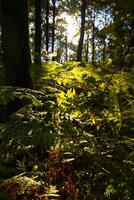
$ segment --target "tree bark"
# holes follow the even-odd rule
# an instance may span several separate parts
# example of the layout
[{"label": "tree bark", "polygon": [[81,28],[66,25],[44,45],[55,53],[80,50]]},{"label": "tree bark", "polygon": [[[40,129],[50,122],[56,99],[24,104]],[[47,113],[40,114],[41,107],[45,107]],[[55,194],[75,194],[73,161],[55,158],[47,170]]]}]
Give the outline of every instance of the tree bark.
[{"label": "tree bark", "polygon": [[[128,67],[128,71],[131,71],[134,65],[134,57],[133,53],[134,43],[134,20],[132,17],[131,26],[130,24],[131,28],[130,33],[130,38],[129,36],[130,40],[128,46],[128,51],[131,56],[130,57],[128,64],[129,66]],[[134,16],[134,13],[132,13],[132,16]]]},{"label": "tree bark", "polygon": [[11,0],[13,1],[6,0],[2,0],[2,45],[4,53],[3,60],[4,60],[5,70],[5,83],[6,85],[22,87],[29,88],[33,88],[31,75],[30,71],[31,65],[31,60],[29,42],[28,21],[28,1],[26,0],[21,1],[19,0]]},{"label": "tree bark", "polygon": [[89,34],[87,32],[87,38],[86,51],[86,62],[90,61],[89,60],[89,55],[88,57],[89,51]]},{"label": "tree bark", "polygon": [[41,0],[35,0],[35,59],[34,57],[35,64],[39,66],[40,68],[41,66],[41,34],[42,36],[41,27]]},{"label": "tree bark", "polygon": [[[103,46],[102,55],[103,64],[105,64],[106,58],[106,35],[104,34],[102,38],[103,42]],[[106,11],[104,11],[104,26],[106,26]]]},{"label": "tree bark", "polygon": [[82,0],[81,5],[81,25],[80,32],[80,36],[77,52],[77,61],[82,61],[82,54],[83,46],[84,36],[85,22],[85,14],[87,5],[86,4],[86,0]]},{"label": "tree bark", "polygon": [[65,59],[67,63],[68,61],[68,38],[66,34],[65,39],[65,51],[66,49],[65,55]]},{"label": "tree bark", "polygon": [[[56,5],[56,0],[52,0],[53,6],[52,10],[53,14],[53,19],[52,32],[52,55],[54,53],[55,39],[55,22],[56,12],[55,11],[56,7],[55,3]],[[54,57],[52,57],[52,60],[54,60]]]},{"label": "tree bark", "polygon": [[92,62],[94,65],[95,59],[95,11],[93,7],[92,12]]},{"label": "tree bark", "polygon": [[0,1],[0,66],[2,63],[2,45],[1,47],[2,43],[1,38],[2,40],[1,35],[1,24],[2,26],[1,17],[2,19],[1,12],[1,0]]},{"label": "tree bark", "polygon": [[45,33],[46,39],[46,52],[50,51],[49,50],[49,0],[46,0],[46,29]]}]

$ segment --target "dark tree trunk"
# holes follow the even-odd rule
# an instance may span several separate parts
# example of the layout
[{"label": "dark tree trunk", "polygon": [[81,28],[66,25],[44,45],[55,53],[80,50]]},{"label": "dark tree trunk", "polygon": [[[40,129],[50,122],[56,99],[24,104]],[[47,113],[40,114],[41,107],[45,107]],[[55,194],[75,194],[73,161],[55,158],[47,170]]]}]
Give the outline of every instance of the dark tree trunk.
[{"label": "dark tree trunk", "polygon": [[[1,18],[2,20],[1,11],[2,0],[0,0],[0,26],[1,28]],[[0,29],[0,30],[1,30],[2,29]]]},{"label": "dark tree trunk", "polygon": [[65,58],[66,62],[68,62],[68,39],[66,35],[65,37],[65,51],[66,49]]},{"label": "dark tree trunk", "polygon": [[49,48],[49,0],[46,0],[46,29],[45,33],[46,37],[46,52],[48,52]]},{"label": "dark tree trunk", "polygon": [[1,0],[0,1],[0,66],[2,63],[2,43],[1,39],[2,41],[1,34],[1,24],[2,26],[1,17],[2,19],[1,12]]},{"label": "dark tree trunk", "polygon": [[[134,19],[132,18],[131,24],[130,37],[129,36],[130,40],[128,46],[128,53],[131,55],[128,63],[128,70],[132,70],[132,69],[134,65],[134,56],[133,52],[134,44]],[[134,13],[132,13],[132,16],[134,16]]]},{"label": "dark tree trunk", "polygon": [[18,0],[11,0],[13,1],[6,0],[2,0],[2,45],[4,53],[3,59],[4,57],[5,73],[5,83],[6,85],[22,87],[28,88],[32,88],[32,80],[30,71],[31,65],[31,60],[29,44],[28,22],[28,4],[27,0],[20,1]]},{"label": "dark tree trunk", "polygon": [[41,66],[41,34],[42,36],[41,27],[41,0],[35,0],[35,59],[34,57],[35,61],[34,59],[36,66],[37,64],[40,68]]},{"label": "dark tree trunk", "polygon": [[[115,52],[112,54],[113,58],[113,64],[115,64],[117,65],[118,62],[119,68],[117,69],[121,69],[127,66],[124,65],[126,65],[125,62],[124,49],[123,45],[125,45],[125,35],[126,33],[124,31],[124,23],[121,19],[121,17],[125,17],[125,11],[123,14],[123,10],[117,6],[116,8],[115,6],[114,15],[114,22],[115,26],[114,29],[116,40],[114,41],[115,43],[115,47],[114,47]],[[117,10],[118,14],[115,14]],[[117,47],[118,45],[118,49]]]},{"label": "dark tree trunk", "polygon": [[92,62],[94,65],[95,59],[95,11],[93,7],[92,14]]},{"label": "dark tree trunk", "polygon": [[[105,64],[106,58],[106,35],[103,35],[103,39],[102,37],[103,41],[103,49],[102,56],[103,64]],[[104,17],[104,22],[105,20],[104,25],[105,27],[106,25],[106,15],[107,17],[106,12],[105,10]]]},{"label": "dark tree trunk", "polygon": [[[53,14],[53,19],[52,32],[52,55],[54,53],[55,39],[55,22],[56,12],[55,11],[56,7],[55,3],[56,5],[56,0],[52,0],[53,6],[52,10]],[[52,57],[52,60],[54,60],[54,57]]]},{"label": "dark tree trunk", "polygon": [[89,55],[88,57],[89,53],[89,35],[88,33],[87,38],[86,51],[86,62],[90,61],[89,60]]},{"label": "dark tree trunk", "polygon": [[84,36],[85,22],[85,18],[86,6],[87,8],[86,4],[86,0],[82,0],[81,9],[81,23],[80,36],[77,52],[77,61],[82,61],[82,54],[83,46]]},{"label": "dark tree trunk", "polygon": [[102,60],[103,58],[103,64],[105,64],[106,58],[106,37],[104,35],[103,40],[103,55]]}]

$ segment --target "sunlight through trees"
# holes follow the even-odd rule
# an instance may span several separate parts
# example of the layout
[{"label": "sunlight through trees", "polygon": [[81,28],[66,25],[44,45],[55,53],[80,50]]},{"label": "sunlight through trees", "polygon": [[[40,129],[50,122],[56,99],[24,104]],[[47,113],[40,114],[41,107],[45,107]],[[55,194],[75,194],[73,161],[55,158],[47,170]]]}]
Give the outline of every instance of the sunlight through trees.
[{"label": "sunlight through trees", "polygon": [[134,0],[128,0],[96,0],[92,1],[84,0],[25,0],[21,1],[15,0],[0,0],[0,200],[34,200],[38,199],[43,200],[47,199],[68,200],[132,200],[134,196],[134,81]]}]

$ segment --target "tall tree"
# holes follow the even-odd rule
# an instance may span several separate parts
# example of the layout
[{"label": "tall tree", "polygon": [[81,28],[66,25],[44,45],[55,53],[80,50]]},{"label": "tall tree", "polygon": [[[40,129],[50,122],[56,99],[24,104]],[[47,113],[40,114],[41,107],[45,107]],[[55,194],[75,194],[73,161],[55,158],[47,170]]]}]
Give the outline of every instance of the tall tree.
[{"label": "tall tree", "polygon": [[83,47],[84,35],[85,21],[85,17],[87,4],[86,0],[81,0],[81,24],[80,33],[80,37],[78,45],[77,54],[77,61],[82,61],[82,53]]},{"label": "tall tree", "polygon": [[[102,34],[102,39],[103,47],[102,54],[102,58],[103,64],[105,64],[106,58],[106,34]],[[106,10],[104,10],[104,27],[106,27]]]},{"label": "tall tree", "polygon": [[131,70],[134,65],[134,11],[133,11],[130,16],[131,16],[131,20],[130,25],[131,29],[130,30],[130,35],[129,33],[130,37],[129,44],[128,43],[129,47],[128,45],[130,57],[129,66],[131,68]]},{"label": "tall tree", "polygon": [[89,33],[87,33],[87,37],[86,46],[86,51],[85,58],[88,63],[89,59],[88,57],[90,56],[88,56],[89,52]]},{"label": "tall tree", "polygon": [[[55,24],[56,10],[56,0],[52,0],[52,5],[53,3],[52,8],[53,17],[52,15],[53,20],[52,29],[52,55],[54,53],[55,39]],[[52,59],[54,60],[54,56]]]},{"label": "tall tree", "polygon": [[67,63],[68,60],[68,38],[66,34],[65,39],[65,51],[66,49],[65,54],[65,59]]},{"label": "tall tree", "polygon": [[1,42],[2,44],[1,39],[2,39],[1,36],[1,0],[0,1],[0,64],[2,64],[2,47],[1,44],[2,46]]},{"label": "tall tree", "polygon": [[46,52],[48,52],[49,48],[49,9],[50,5],[49,4],[49,0],[46,0],[46,27],[45,31],[46,41]]},{"label": "tall tree", "polygon": [[41,17],[41,0],[35,0],[34,4],[35,2],[35,56],[34,60],[36,65],[41,66],[41,33],[42,35],[41,26],[41,20],[42,22]]},{"label": "tall tree", "polygon": [[17,0],[11,0],[13,1],[6,0],[2,0],[2,45],[4,53],[4,57],[3,57],[5,68],[5,85],[24,87],[28,88],[32,88],[32,80],[30,71],[31,65],[31,60],[29,42],[28,21],[28,1],[26,0],[21,1]]},{"label": "tall tree", "polygon": [[92,62],[94,65],[95,59],[95,9],[93,5],[92,12]]}]

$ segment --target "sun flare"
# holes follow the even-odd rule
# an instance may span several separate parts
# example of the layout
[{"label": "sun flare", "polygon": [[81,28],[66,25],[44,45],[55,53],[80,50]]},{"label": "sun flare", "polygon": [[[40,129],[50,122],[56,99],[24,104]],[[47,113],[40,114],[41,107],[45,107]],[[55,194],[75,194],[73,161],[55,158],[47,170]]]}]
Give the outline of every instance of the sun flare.
[{"label": "sun flare", "polygon": [[78,42],[79,36],[78,32],[79,34],[79,25],[75,17],[73,16],[69,16],[71,15],[64,14],[64,18],[66,22],[66,31],[68,42],[71,42],[76,45]]}]

